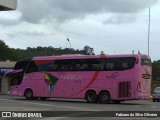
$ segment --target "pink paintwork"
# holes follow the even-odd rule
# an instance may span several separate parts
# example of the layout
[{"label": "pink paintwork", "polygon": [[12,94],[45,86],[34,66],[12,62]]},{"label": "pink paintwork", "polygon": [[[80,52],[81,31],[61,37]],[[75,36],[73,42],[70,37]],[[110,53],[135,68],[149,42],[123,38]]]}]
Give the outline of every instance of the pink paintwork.
[{"label": "pink paintwork", "polygon": [[[136,59],[134,67],[132,69],[116,71],[61,71],[42,71],[30,73],[26,74],[24,73],[22,81],[20,85],[15,85],[10,87],[10,95],[15,96],[24,96],[25,90],[29,88],[33,91],[33,95],[36,97],[44,97],[51,98],[49,97],[58,98],[73,98],[84,99],[85,95],[88,90],[94,90],[98,96],[102,90],[106,90],[110,93],[112,101],[113,100],[129,100],[146,99],[150,97],[151,85],[151,66],[147,65],[141,65],[141,58],[143,57],[149,59],[149,57],[145,55],[135,54],[132,54],[128,55],[69,55],[53,56],[39,57],[35,57],[31,60],[41,64],[41,61],[51,61],[69,59],[75,59],[102,58],[120,58],[133,57]],[[56,83],[51,85],[50,86],[51,79]],[[15,73],[16,70],[10,72]],[[18,73],[21,70],[17,70]]]}]

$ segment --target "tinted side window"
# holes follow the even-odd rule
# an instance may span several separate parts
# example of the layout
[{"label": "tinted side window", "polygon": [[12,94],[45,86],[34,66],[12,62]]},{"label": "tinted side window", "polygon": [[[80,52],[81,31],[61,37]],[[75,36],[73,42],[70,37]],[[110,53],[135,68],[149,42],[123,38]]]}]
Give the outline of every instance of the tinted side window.
[{"label": "tinted side window", "polygon": [[75,59],[59,60],[55,60],[52,65],[52,69],[48,69],[51,71],[104,71],[104,70],[108,71],[112,71],[125,70],[133,68],[135,64],[136,59],[131,57],[129,58],[113,58],[101,59],[103,58],[96,59],[98,58],[92,59]]},{"label": "tinted side window", "polygon": [[15,73],[17,74],[13,74],[11,77],[11,86],[18,85],[20,85],[22,81],[23,77],[23,73]]},{"label": "tinted side window", "polygon": [[53,67],[53,71],[68,71],[72,69],[73,69],[72,61],[68,60],[57,60],[56,62],[55,60]]},{"label": "tinted side window", "polygon": [[110,71],[126,70],[133,68],[135,64],[136,59],[134,58],[130,58],[132,57],[128,58],[110,58],[106,59],[106,63],[105,70]]},{"label": "tinted side window", "polygon": [[104,70],[105,63],[105,59],[91,59],[90,62],[91,66],[91,70],[98,71],[96,70],[100,71],[98,70]]},{"label": "tinted side window", "polygon": [[77,59],[75,63],[75,70],[78,71],[86,71],[90,70],[90,59]]},{"label": "tinted side window", "polygon": [[55,61],[53,66],[56,68],[53,70],[58,71],[78,71],[89,70],[90,68],[89,64],[89,60],[77,59],[72,60],[74,59],[70,60],[57,60]]},{"label": "tinted side window", "polygon": [[26,73],[30,73],[39,71],[38,67],[37,66],[34,61],[33,62],[32,60],[27,68]]},{"label": "tinted side window", "polygon": [[17,62],[14,67],[14,70],[23,69],[24,71],[30,62],[32,60],[30,58],[28,59],[24,59]]},{"label": "tinted side window", "polygon": [[105,59],[72,59],[70,60],[57,60],[55,61],[53,66],[56,66],[57,69],[54,70],[61,71],[97,71],[104,70],[105,63]]}]

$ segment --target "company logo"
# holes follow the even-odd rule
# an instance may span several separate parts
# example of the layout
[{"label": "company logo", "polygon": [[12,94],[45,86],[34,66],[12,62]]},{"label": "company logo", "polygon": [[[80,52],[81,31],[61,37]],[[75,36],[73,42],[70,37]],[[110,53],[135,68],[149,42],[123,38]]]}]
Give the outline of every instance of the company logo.
[{"label": "company logo", "polygon": [[65,80],[81,80],[83,78],[79,75],[62,75],[61,77],[60,75],[60,79]]},{"label": "company logo", "polygon": [[2,117],[11,117],[11,112],[2,112]]},{"label": "company logo", "polygon": [[51,94],[53,90],[53,89],[56,84],[58,80],[59,79],[50,74],[46,73],[44,77],[45,81],[48,86],[49,95],[50,94]]},{"label": "company logo", "polygon": [[12,118],[10,117],[17,118],[24,118],[29,117],[27,118],[32,118],[39,117],[37,118],[42,117],[42,114],[38,112],[39,113],[33,112],[2,112],[2,117],[5,118]]}]

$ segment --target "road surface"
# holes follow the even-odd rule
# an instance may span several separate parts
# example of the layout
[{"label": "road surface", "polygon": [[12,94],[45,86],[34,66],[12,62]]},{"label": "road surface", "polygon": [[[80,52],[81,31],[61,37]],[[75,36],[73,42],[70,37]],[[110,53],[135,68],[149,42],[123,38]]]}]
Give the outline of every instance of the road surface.
[{"label": "road surface", "polygon": [[[37,113],[38,118],[33,118],[35,119],[50,120],[50,119],[54,120],[73,120],[78,119],[83,120],[91,120],[89,119],[96,120],[106,119],[110,120],[111,119],[116,120],[126,119],[126,120],[130,119],[132,120],[137,119],[141,120],[146,119],[150,120],[151,119],[156,120],[160,119],[160,118],[154,116],[154,115],[158,114],[156,115],[160,116],[160,102],[152,102],[151,100],[127,101],[123,102],[119,104],[112,104],[114,103],[108,104],[102,104],[96,103],[94,104],[88,103],[84,100],[64,99],[59,99],[55,98],[49,99],[45,101],[37,100],[27,100],[26,101],[24,97],[12,97],[8,95],[0,95],[0,111],[3,112],[17,112],[22,114],[27,113],[25,114],[36,112],[40,112],[40,114]],[[10,118],[0,118],[3,120],[7,120]],[[139,117],[131,117],[132,115],[137,116]],[[26,120],[31,118],[29,118],[27,116]],[[153,116],[155,117],[151,118],[152,114]],[[47,116],[53,116],[51,117],[45,117]],[[41,114],[42,118],[39,115]],[[17,114],[13,115],[16,116]],[[126,116],[129,115],[129,117]],[[102,116],[104,117],[99,117]]]}]

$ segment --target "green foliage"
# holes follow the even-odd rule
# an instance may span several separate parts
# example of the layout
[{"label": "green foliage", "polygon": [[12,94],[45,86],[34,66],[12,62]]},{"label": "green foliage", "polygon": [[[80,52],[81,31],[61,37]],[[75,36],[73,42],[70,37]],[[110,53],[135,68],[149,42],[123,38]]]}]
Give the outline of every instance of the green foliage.
[{"label": "green foliage", "polygon": [[152,66],[152,76],[154,80],[155,80],[159,79],[160,81],[160,60],[156,61],[153,61]]},{"label": "green foliage", "polygon": [[152,88],[151,92],[153,92],[153,91],[156,87],[160,86],[160,81],[158,80],[152,80],[152,87],[150,88]]},{"label": "green foliage", "polygon": [[[49,56],[54,55],[71,54],[76,54],[93,55],[95,50],[87,45],[86,45],[83,50],[77,50],[66,48],[65,49],[59,48],[54,48],[51,46],[47,47],[43,47],[39,46],[36,48],[27,47],[27,49],[19,49],[9,48],[2,39],[1,41],[0,39],[0,61],[10,60],[13,61],[17,61],[24,58],[28,57],[41,56]],[[153,79],[152,84],[152,88],[153,90],[156,86],[160,85],[160,81],[158,81],[156,80],[158,79],[160,80],[160,60],[156,61],[153,61],[152,66],[152,79]]]},{"label": "green foliage", "polygon": [[84,47],[84,51],[87,53],[85,54],[94,55],[94,49],[90,47],[87,45]]},{"label": "green foliage", "polygon": [[14,49],[10,49],[5,43],[3,40],[0,40],[0,61],[10,60],[14,61],[18,59],[18,55],[16,51]]},{"label": "green foliage", "polygon": [[54,48],[51,46],[47,47],[43,47],[39,46],[36,48],[27,47],[27,49],[18,49],[10,48],[3,42],[5,41],[0,40],[0,60],[3,61],[8,60],[15,61],[25,58],[29,57],[42,56],[60,55],[65,54],[82,54],[86,55],[93,54],[94,49],[90,47],[87,45],[85,46],[83,50],[78,50],[78,49],[76,50],[67,48],[63,49],[61,47],[59,48]]}]

